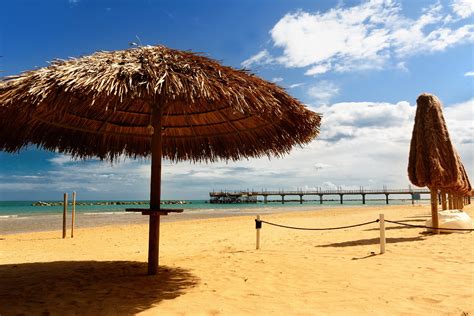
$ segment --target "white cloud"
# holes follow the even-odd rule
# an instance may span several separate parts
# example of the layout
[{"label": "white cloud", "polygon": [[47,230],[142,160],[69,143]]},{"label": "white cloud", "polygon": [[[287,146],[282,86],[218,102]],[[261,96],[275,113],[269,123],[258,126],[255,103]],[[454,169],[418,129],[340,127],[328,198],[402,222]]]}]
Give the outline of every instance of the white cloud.
[{"label": "white cloud", "polygon": [[330,63],[325,63],[327,64],[318,64],[314,66],[313,66],[305,72],[305,75],[316,75],[325,73],[331,69],[331,67]]},{"label": "white cloud", "polygon": [[474,76],[474,71],[470,71],[468,72],[467,72],[463,75],[466,76]]},{"label": "white cloud", "polygon": [[241,63],[241,64],[244,68],[248,68],[253,64],[266,64],[271,63],[273,62],[273,58],[269,53],[267,50],[262,50],[260,52]]},{"label": "white cloud", "polygon": [[327,103],[335,96],[339,93],[339,87],[335,84],[329,81],[320,81],[315,84],[315,85],[308,88],[307,93],[310,97],[312,97],[316,104],[317,103],[322,103],[326,104]]},{"label": "white cloud", "polygon": [[[421,15],[414,20],[403,15],[401,6],[398,1],[386,0],[368,0],[351,7],[338,6],[325,12],[312,12],[299,11],[287,14],[275,24],[270,33],[275,48],[283,50],[280,56],[274,56],[266,49],[243,62],[246,67],[256,64],[279,63],[287,67],[308,68],[305,74],[313,76],[323,74],[331,71],[342,72],[373,69],[382,69],[388,66],[393,67],[403,65],[406,58],[413,55],[442,51],[454,45],[474,42],[474,24],[468,24],[460,26],[454,24],[455,20],[445,12],[439,3],[424,9]],[[470,15],[473,13],[464,13],[471,7],[467,2],[458,1],[453,4],[453,10],[458,14]]]},{"label": "white cloud", "polygon": [[289,85],[290,90],[291,89],[299,87],[305,85],[304,83],[297,83]]},{"label": "white cloud", "polygon": [[272,82],[277,83],[278,82],[282,82],[284,79],[281,77],[276,77],[272,79]]},{"label": "white cloud", "polygon": [[322,125],[320,139],[331,142],[336,142],[358,138],[369,135],[374,141],[378,138],[386,139],[390,138],[394,141],[407,141],[412,134],[406,132],[407,129],[414,120],[415,108],[407,102],[403,101],[396,104],[384,103],[360,102],[347,102],[321,106],[315,109],[318,112],[323,114],[323,123]]},{"label": "white cloud", "polygon": [[49,162],[53,163],[53,164],[61,166],[66,164],[69,163],[74,162],[73,158],[69,156],[63,155],[59,155],[55,157],[49,159]]},{"label": "white cloud", "polygon": [[470,0],[454,0],[452,4],[452,8],[455,14],[464,19],[469,17],[473,15],[474,13],[474,1]]},{"label": "white cloud", "polygon": [[405,72],[408,72],[409,71],[406,65],[406,62],[399,62],[398,64],[397,62],[396,68]]},{"label": "white cloud", "polygon": [[320,170],[332,167],[331,165],[323,163],[318,163],[320,162],[314,164],[314,168],[317,170]]},{"label": "white cloud", "polygon": [[[466,149],[470,148],[470,155],[472,156],[473,152],[474,140],[474,98],[465,102],[453,105],[445,108],[444,111],[447,126],[451,137],[456,146],[462,148],[467,147]],[[468,150],[464,150],[465,155],[467,151]]]}]

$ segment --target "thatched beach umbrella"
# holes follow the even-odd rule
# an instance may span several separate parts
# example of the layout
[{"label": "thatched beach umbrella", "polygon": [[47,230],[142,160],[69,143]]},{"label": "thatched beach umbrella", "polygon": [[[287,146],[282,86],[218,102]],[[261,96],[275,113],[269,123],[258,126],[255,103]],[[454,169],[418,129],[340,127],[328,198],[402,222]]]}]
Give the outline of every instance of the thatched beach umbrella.
[{"label": "thatched beach umbrella", "polygon": [[417,107],[410,148],[408,168],[408,175],[410,180],[414,185],[422,187],[426,186],[430,188],[431,192],[432,218],[434,227],[438,228],[437,197],[437,191],[441,188],[452,188],[463,185],[460,170],[459,160],[456,152],[451,142],[448,131],[442,112],[442,106],[440,101],[436,96],[424,93],[419,96],[417,100]]},{"label": "thatched beach umbrella", "polygon": [[455,208],[457,208],[462,209],[464,205],[463,198],[469,195],[472,190],[472,187],[468,176],[464,166],[458,154],[456,153],[458,158],[459,164],[459,168],[460,180],[458,184],[456,186],[447,188],[447,190],[445,191],[451,192],[455,197]]},{"label": "thatched beach umbrella", "polygon": [[56,150],[79,158],[98,157],[105,160],[113,160],[123,155],[131,157],[151,156],[151,178],[150,209],[145,213],[150,214],[149,259],[148,274],[156,274],[158,263],[159,217],[167,213],[160,208],[161,176],[161,157],[174,161],[190,160],[195,161],[236,160],[243,157],[278,156],[289,152],[293,146],[306,144],[319,134],[320,115],[309,110],[275,84],[263,80],[245,71],[223,66],[213,60],[193,53],[170,49],[163,46],[147,46],[112,52],[98,52],[92,55],[75,59],[54,61],[50,66],[4,79],[0,86],[0,150],[16,152],[31,143],[48,150]]}]

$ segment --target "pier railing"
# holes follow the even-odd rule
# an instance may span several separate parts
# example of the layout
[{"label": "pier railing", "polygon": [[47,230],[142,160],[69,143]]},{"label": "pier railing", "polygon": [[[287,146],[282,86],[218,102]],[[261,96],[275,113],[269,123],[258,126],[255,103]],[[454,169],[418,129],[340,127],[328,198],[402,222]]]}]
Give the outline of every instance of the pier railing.
[{"label": "pier railing", "polygon": [[323,204],[323,197],[327,195],[339,195],[341,204],[343,204],[343,199],[344,195],[361,195],[363,205],[366,201],[366,195],[385,195],[386,204],[389,204],[389,195],[398,194],[406,194],[411,195],[412,203],[417,199],[419,199],[421,194],[430,194],[429,190],[424,188],[416,189],[411,188],[405,189],[389,189],[385,187],[381,189],[363,189],[365,188],[346,190],[341,188],[330,190],[324,190],[320,189],[316,190],[288,190],[269,191],[265,190],[257,191],[253,190],[231,191],[223,190],[210,192],[210,203],[258,203],[257,199],[260,195],[264,199],[264,203],[268,203],[268,196],[281,196],[281,203],[285,204],[285,196],[299,196],[299,200],[302,205],[303,202],[303,197],[307,195],[319,196],[320,204]]},{"label": "pier railing", "polygon": [[298,190],[294,191],[288,190],[269,191],[265,190],[257,191],[230,191],[226,190],[210,192],[210,196],[229,195],[254,195],[258,196],[271,195],[316,195],[325,194],[323,195],[355,194],[411,194],[415,193],[422,194],[428,194],[430,193],[429,189],[367,189],[349,190],[337,189],[335,190]]}]

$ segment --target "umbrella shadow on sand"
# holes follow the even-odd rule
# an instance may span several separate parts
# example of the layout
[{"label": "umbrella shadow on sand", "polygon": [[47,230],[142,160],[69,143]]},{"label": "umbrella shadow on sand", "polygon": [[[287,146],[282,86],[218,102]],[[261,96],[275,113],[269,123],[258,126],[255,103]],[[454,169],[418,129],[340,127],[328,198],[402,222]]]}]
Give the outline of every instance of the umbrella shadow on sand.
[{"label": "umbrella shadow on sand", "polygon": [[[376,238],[366,239],[354,240],[342,242],[332,243],[323,245],[319,245],[316,247],[349,247],[358,246],[371,245],[375,245],[380,243],[380,238],[378,237]],[[419,237],[408,237],[390,238],[386,238],[386,244],[393,243],[412,242],[417,241],[421,241],[425,239],[421,236],[417,236]]]},{"label": "umbrella shadow on sand", "polygon": [[0,315],[19,314],[47,315],[52,314],[90,314],[131,315],[146,310],[163,301],[174,299],[184,294],[199,283],[199,279],[185,269],[173,267],[160,267],[156,276],[146,276],[147,267],[146,263],[126,261],[110,261],[106,262],[90,261],[62,261],[58,262],[12,264],[0,265],[0,277],[2,284],[0,288]]}]

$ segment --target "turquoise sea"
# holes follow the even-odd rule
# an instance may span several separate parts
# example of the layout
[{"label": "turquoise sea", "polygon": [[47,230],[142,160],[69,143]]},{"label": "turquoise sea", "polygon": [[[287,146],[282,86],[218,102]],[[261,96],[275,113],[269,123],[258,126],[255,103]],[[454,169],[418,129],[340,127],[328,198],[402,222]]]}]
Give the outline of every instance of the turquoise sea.
[{"label": "turquoise sea", "polygon": [[[362,205],[361,201],[357,200],[344,201],[342,206],[338,200],[326,201],[321,205],[318,201],[304,201],[302,205],[297,201],[281,203],[276,201],[265,204],[261,201],[257,203],[241,204],[211,204],[206,200],[184,200],[187,204],[180,205],[178,204],[163,205],[164,208],[179,209],[183,209],[187,212],[207,210],[205,211],[217,211],[221,212],[230,211],[236,211],[245,209],[274,208],[283,208],[281,207],[295,208],[306,207],[317,208],[347,206],[358,206]],[[63,210],[63,206],[32,206],[32,204],[39,201],[0,201],[0,219],[36,216],[55,215],[62,214]],[[110,214],[125,213],[125,208],[146,208],[148,204],[140,205],[76,205],[76,212],[79,214],[89,215],[96,214]],[[404,200],[398,199],[389,200],[390,205],[396,205],[411,204],[411,199]],[[366,206],[385,205],[385,200],[368,200]],[[107,201],[101,201],[81,200],[77,203],[98,203]],[[62,202],[60,201],[41,201],[44,202]],[[424,203],[424,201],[417,201],[417,203]],[[70,204],[67,210],[71,211]]]}]

